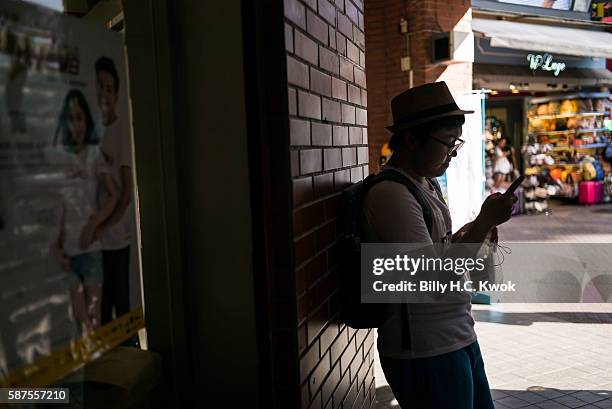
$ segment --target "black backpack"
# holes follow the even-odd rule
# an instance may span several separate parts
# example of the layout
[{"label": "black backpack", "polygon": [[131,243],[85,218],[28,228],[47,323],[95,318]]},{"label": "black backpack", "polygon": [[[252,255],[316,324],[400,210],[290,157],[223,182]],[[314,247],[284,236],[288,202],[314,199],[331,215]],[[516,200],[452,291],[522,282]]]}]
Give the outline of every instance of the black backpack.
[{"label": "black backpack", "polygon": [[[352,328],[357,329],[378,328],[386,318],[386,310],[387,304],[373,303],[361,303],[361,293],[360,289],[361,279],[361,264],[362,206],[367,193],[373,186],[383,181],[392,181],[402,184],[410,191],[422,208],[424,220],[431,236],[433,220],[432,210],[421,190],[406,176],[393,168],[387,168],[377,174],[369,175],[365,180],[351,185],[342,192],[339,233],[341,257],[341,284],[340,291],[342,303],[340,314],[340,321]],[[406,308],[402,308],[402,334],[409,334],[409,328]],[[441,190],[436,178],[428,179],[436,189],[438,196],[442,198]],[[404,337],[403,345],[409,349],[409,336]]]}]

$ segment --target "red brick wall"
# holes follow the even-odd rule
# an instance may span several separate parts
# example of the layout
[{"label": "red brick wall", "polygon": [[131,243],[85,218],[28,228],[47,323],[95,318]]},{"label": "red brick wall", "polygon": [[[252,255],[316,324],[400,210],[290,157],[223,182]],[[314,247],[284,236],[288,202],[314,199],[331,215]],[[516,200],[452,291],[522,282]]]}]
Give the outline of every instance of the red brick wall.
[{"label": "red brick wall", "polygon": [[472,68],[470,63],[454,64],[448,67],[431,65],[430,38],[433,33],[450,31],[456,29],[463,31],[471,31],[471,2],[467,0],[432,1],[428,0],[368,0],[365,4],[365,25],[369,91],[368,124],[370,167],[372,172],[377,172],[381,146],[388,141],[390,135],[383,127],[393,121],[388,105],[391,98],[409,87],[409,74],[400,70],[400,58],[407,56],[405,36],[399,32],[400,18],[405,17],[408,22],[411,61],[413,70],[413,85],[417,85],[438,80],[445,80],[453,91],[462,91],[471,89],[472,81]]},{"label": "red brick wall", "polygon": [[374,335],[370,330],[355,331],[338,323],[338,255],[336,235],[339,193],[347,184],[361,180],[368,174],[367,94],[365,76],[365,58],[363,0],[284,0],[292,175],[293,189],[293,228],[298,320],[297,330],[299,347],[302,408],[370,408],[374,399],[373,356]]}]

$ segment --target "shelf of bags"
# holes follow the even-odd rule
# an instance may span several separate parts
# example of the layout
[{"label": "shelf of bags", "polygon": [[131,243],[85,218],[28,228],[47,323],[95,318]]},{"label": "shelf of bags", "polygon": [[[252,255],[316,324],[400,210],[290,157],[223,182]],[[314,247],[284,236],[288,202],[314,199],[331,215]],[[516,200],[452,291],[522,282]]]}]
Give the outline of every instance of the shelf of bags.
[{"label": "shelf of bags", "polygon": [[547,164],[539,165],[532,165],[529,167],[536,168],[538,173],[534,175],[539,175],[543,173],[543,171],[547,168],[548,170],[561,167],[565,168],[572,169],[576,167],[579,167],[579,165],[573,164],[562,164],[556,163],[552,165],[545,165]]},{"label": "shelf of bags", "polygon": [[608,98],[611,94],[608,92],[578,92],[580,93],[563,94],[544,97],[532,98],[529,102],[532,104],[538,104],[569,99],[600,98]]},{"label": "shelf of bags", "polygon": [[570,129],[566,130],[546,131],[538,131],[532,132],[529,134],[538,135],[562,135],[578,133],[591,133],[604,132],[609,130],[605,128],[585,128],[583,129]]},{"label": "shelf of bags", "polygon": [[556,114],[548,115],[528,116],[528,120],[536,120],[555,119],[575,117],[588,117],[603,116],[606,114],[603,112],[583,112],[579,113]]},{"label": "shelf of bags", "polygon": [[610,144],[606,143],[598,143],[594,144],[586,144],[574,146],[561,146],[553,147],[552,151],[565,151],[570,150],[589,149],[593,149],[604,148],[608,146]]},{"label": "shelf of bags", "polygon": [[543,167],[550,168],[561,167],[580,168],[582,164],[576,163],[567,163],[557,162],[554,164],[550,165],[546,164],[540,165],[534,165],[534,167],[542,168]]}]

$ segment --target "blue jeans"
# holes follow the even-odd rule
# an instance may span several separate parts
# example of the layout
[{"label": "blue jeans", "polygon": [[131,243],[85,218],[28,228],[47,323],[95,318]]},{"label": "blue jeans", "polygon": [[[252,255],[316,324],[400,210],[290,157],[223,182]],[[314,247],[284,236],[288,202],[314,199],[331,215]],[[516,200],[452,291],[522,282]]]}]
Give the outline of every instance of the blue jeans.
[{"label": "blue jeans", "polygon": [[70,268],[73,273],[78,276],[84,285],[90,287],[102,285],[104,278],[102,259],[102,251],[95,251],[80,254],[69,257]]},{"label": "blue jeans", "polygon": [[495,409],[490,391],[478,342],[474,342],[470,345],[456,351],[433,357],[413,359],[399,359],[380,356],[381,365],[386,378],[398,402],[402,409]]}]

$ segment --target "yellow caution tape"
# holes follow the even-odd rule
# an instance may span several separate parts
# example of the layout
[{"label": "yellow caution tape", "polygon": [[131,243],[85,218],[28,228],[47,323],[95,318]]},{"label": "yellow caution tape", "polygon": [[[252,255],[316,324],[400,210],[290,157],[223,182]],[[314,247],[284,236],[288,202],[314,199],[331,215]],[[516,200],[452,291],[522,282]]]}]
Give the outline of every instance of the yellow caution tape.
[{"label": "yellow caution tape", "polygon": [[81,367],[88,362],[95,360],[105,352],[116,347],[126,340],[134,336],[140,329],[144,328],[144,316],[142,307],[140,307],[99,328],[92,333],[53,351],[50,355],[41,357],[31,364],[27,365],[12,372],[6,377],[0,377],[0,387],[4,388],[27,387],[43,387],[63,378]]}]

